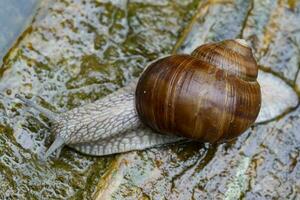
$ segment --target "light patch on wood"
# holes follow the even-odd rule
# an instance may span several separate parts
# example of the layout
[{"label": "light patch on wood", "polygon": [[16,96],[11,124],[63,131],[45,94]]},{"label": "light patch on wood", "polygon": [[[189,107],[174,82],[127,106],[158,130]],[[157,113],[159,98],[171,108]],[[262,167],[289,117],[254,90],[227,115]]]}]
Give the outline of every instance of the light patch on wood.
[{"label": "light patch on wood", "polygon": [[260,123],[272,120],[284,113],[288,110],[297,106],[298,102],[298,97],[294,90],[287,84],[284,81],[270,73],[263,72],[259,70],[258,81],[261,87],[262,97],[262,103],[260,112],[258,117],[255,123]]}]

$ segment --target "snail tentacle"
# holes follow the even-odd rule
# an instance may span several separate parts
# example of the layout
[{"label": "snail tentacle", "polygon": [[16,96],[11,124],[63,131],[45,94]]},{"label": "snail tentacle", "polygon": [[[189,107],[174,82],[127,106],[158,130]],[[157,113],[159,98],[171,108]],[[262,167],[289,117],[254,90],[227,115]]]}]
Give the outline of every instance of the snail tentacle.
[{"label": "snail tentacle", "polygon": [[18,94],[16,94],[15,97],[24,103],[26,106],[31,107],[44,114],[46,117],[55,122],[56,121],[58,120],[59,116],[58,114],[51,111],[47,109],[46,109],[39,105],[35,103],[34,102],[27,99]]},{"label": "snail tentacle", "polygon": [[55,140],[48,149],[45,154],[44,160],[45,158],[45,160],[51,155],[55,152],[56,152],[56,157],[58,158],[60,154],[61,150],[65,144],[65,142],[63,138],[58,135],[59,136],[56,136]]}]

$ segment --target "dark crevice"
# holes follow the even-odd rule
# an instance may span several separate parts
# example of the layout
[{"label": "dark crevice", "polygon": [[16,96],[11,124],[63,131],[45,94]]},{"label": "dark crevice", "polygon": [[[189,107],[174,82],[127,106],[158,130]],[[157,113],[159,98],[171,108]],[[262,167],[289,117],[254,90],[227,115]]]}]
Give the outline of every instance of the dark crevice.
[{"label": "dark crevice", "polygon": [[218,149],[216,146],[211,146],[207,149],[206,149],[204,154],[199,153],[196,160],[192,164],[188,166],[178,174],[173,177],[171,181],[171,191],[176,190],[176,184],[175,182],[183,176],[184,176],[187,171],[192,170],[199,171],[203,170],[205,166],[207,166],[209,162],[213,159]]},{"label": "dark crevice", "polygon": [[173,54],[177,53],[178,49],[181,48],[182,45],[186,39],[191,30],[192,30],[193,26],[197,20],[201,15],[202,14],[201,10],[203,10],[203,7],[207,6],[208,2],[207,0],[203,1],[200,0],[196,9],[196,10],[195,14],[194,14],[189,22],[186,27],[185,26],[182,32],[179,36],[179,38],[176,42],[171,52]]},{"label": "dark crevice", "polygon": [[294,107],[290,107],[288,108],[279,115],[271,119],[267,120],[263,122],[258,123],[255,125],[264,125],[274,121],[277,121],[285,117],[285,116],[298,109],[300,104],[299,101],[300,100],[298,97],[298,104]]},{"label": "dark crevice", "polygon": [[[300,70],[300,48],[297,42],[292,39],[290,39],[290,42],[296,47],[298,52],[297,56],[298,60],[298,68],[295,74],[295,76],[293,80],[293,85],[297,86],[296,85],[296,83]],[[300,93],[300,91],[297,91],[299,95]]]},{"label": "dark crevice", "polygon": [[248,10],[244,21],[243,22],[241,30],[238,36],[239,38],[243,38],[245,28],[246,28],[249,16],[250,16],[254,8],[254,0],[250,0],[252,1],[250,2]]},{"label": "dark crevice", "polygon": [[275,76],[281,79],[287,84],[291,87],[293,88],[294,86],[293,82],[290,79],[289,81],[286,77],[285,78],[283,74],[279,72],[273,71],[271,67],[262,65],[259,64],[259,69],[265,72],[270,73]]},{"label": "dark crevice", "polygon": [[300,84],[298,87],[297,84],[297,79],[299,75],[300,77],[300,63],[298,63],[298,68],[295,76],[293,82],[294,87],[293,88],[295,92],[296,92],[299,97],[299,102],[300,100]]},{"label": "dark crevice", "polygon": [[259,69],[263,71],[271,74],[279,78],[283,81],[289,86],[290,86],[297,95],[298,97],[298,104],[294,107],[289,107],[279,115],[273,118],[263,122],[257,123],[258,125],[262,125],[270,123],[270,122],[279,120],[283,118],[290,113],[296,110],[297,110],[300,105],[300,92],[295,89],[295,85],[292,81],[288,80],[281,74],[272,70],[270,67],[259,65]]}]

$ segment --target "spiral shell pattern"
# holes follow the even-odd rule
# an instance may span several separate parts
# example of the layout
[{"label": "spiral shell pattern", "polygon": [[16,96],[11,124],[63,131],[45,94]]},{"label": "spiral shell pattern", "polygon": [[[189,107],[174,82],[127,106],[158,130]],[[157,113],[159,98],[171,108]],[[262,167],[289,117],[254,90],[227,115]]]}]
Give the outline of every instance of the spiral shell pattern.
[{"label": "spiral shell pattern", "polygon": [[258,69],[257,65],[250,48],[235,40],[226,40],[218,43],[212,43],[200,46],[190,55],[174,55],[163,58],[153,63],[146,68],[139,80],[136,91],[136,109],[141,121],[159,133],[175,135],[205,142],[216,143],[214,142],[229,140],[238,136],[251,126],[254,122],[260,110],[261,98],[260,86],[256,80]]}]

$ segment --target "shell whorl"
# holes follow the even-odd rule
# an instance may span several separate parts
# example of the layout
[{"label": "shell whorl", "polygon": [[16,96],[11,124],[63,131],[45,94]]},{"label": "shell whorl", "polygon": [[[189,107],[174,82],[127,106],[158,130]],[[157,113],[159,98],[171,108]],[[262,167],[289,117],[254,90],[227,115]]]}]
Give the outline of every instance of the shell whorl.
[{"label": "shell whorl", "polygon": [[221,42],[215,43],[210,43],[202,45],[197,48],[193,51],[191,55],[201,60],[211,64],[218,68],[222,69],[233,75],[238,76],[243,79],[249,81],[256,81],[258,73],[257,63],[256,62],[251,49],[248,45],[245,40],[239,39],[234,40],[226,40]]},{"label": "shell whorl", "polygon": [[157,132],[168,134],[172,134],[200,141],[212,143],[231,139],[236,137],[245,131],[255,120],[259,112],[261,99],[260,86],[256,80],[258,69],[256,62],[249,47],[247,47],[243,41],[228,40],[217,43],[206,44],[199,47],[190,55],[174,55],[160,59],[148,66],[141,76],[137,85],[136,94],[136,108],[141,121],[146,124]]}]

